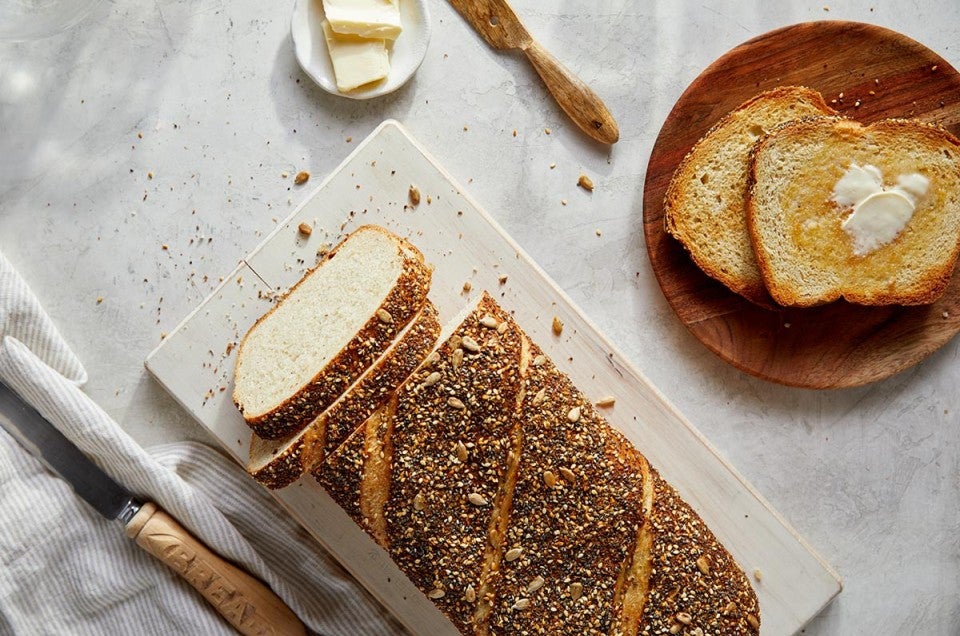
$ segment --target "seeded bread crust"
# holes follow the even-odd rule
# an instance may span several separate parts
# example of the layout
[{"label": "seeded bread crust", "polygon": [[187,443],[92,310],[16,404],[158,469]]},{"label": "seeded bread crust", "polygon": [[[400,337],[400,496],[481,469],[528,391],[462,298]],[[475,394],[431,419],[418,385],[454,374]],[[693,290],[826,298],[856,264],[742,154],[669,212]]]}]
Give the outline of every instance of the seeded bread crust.
[{"label": "seeded bread crust", "polygon": [[430,300],[385,353],[338,399],[291,439],[279,441],[263,440],[254,435],[251,444],[248,471],[258,482],[272,489],[282,488],[297,480],[300,476],[334,450],[377,409],[387,400],[389,396],[424,360],[435,344],[440,331],[437,312]]},{"label": "seeded bread crust", "polygon": [[[653,470],[639,451],[605,421],[591,403],[493,300],[485,295],[478,308],[399,389],[393,401],[348,438],[315,474],[334,500],[389,553],[404,573],[444,612],[461,632],[475,634],[611,634],[627,636],[668,633],[754,635],[761,621],[756,596],[742,571],[699,518]],[[477,341],[480,353],[453,363],[465,335]],[[461,400],[468,409],[450,406],[451,396]]]},{"label": "seeded bread crust", "polygon": [[[845,118],[811,118],[782,126],[755,145],[751,158],[747,219],[752,242],[765,283],[773,299],[781,305],[807,307],[842,299],[862,305],[919,305],[933,303],[947,287],[960,249],[960,141],[941,127],[914,120],[883,120],[866,126]],[[930,189],[920,200],[906,227],[893,241],[865,255],[857,255],[841,224],[848,213],[830,200],[834,186],[852,162],[879,167],[886,186],[894,185],[899,175],[916,172],[930,178]]]},{"label": "seeded bread crust", "polygon": [[[355,335],[314,378],[292,396],[267,413],[254,417],[244,415],[244,419],[258,437],[265,439],[280,439],[301,430],[338,398],[387,348],[397,335],[425,304],[431,281],[431,270],[425,263],[422,255],[411,243],[376,226],[364,226],[360,229],[380,231],[392,237],[404,259],[402,270],[395,284],[378,309]],[[294,293],[300,284],[327,261],[335,257],[338,248],[350,239],[349,235],[315,267],[308,272],[274,307],[257,321],[250,331],[267,318],[284,300]],[[243,400],[234,392],[234,401],[240,412],[244,414]],[[238,350],[238,361],[243,357],[245,337]]]},{"label": "seeded bread crust", "polygon": [[[438,350],[440,355],[433,364],[418,371],[400,390],[393,421],[390,495],[384,508],[390,556],[418,588],[428,596],[462,632],[470,631],[475,605],[467,588],[477,586],[483,571],[491,515],[498,503],[498,491],[505,474],[520,383],[521,334],[512,321],[488,294],[484,294],[476,309]],[[480,319],[488,315],[508,328],[501,330],[481,324]],[[475,352],[468,349],[469,338],[478,345]],[[441,377],[432,385],[428,379],[435,372]],[[458,454],[458,442],[463,445],[467,455]]]},{"label": "seeded bread crust", "polygon": [[690,150],[676,170],[665,195],[664,216],[666,231],[680,241],[696,264],[709,276],[719,281],[735,292],[758,304],[772,305],[754,255],[746,222],[745,200],[749,167],[749,152],[756,139],[783,122],[813,115],[836,115],[817,91],[805,87],[787,86],[764,92],[743,103],[716,123]]}]

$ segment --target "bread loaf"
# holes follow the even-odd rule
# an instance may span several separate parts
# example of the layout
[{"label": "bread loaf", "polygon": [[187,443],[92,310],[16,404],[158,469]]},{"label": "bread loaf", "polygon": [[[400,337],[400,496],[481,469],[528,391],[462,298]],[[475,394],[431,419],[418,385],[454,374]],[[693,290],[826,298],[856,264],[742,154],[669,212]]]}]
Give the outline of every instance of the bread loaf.
[{"label": "bread loaf", "polygon": [[357,228],[330,252],[317,267],[311,270],[267,313],[255,323],[240,342],[235,370],[233,399],[248,425],[262,439],[278,439],[299,431],[332,404],[385,350],[425,303],[432,275],[421,254],[412,244],[379,227],[370,225]]},{"label": "bread loaf", "polygon": [[405,327],[385,352],[335,401],[302,430],[289,437],[278,440],[264,440],[253,433],[250,450],[250,460],[246,470],[260,482],[271,489],[281,488],[292,483],[329,453],[335,449],[378,408],[382,405],[393,391],[421,364],[433,347],[440,332],[436,309],[429,300],[416,317]]},{"label": "bread loaf", "polygon": [[733,291],[759,304],[770,304],[754,254],[747,228],[745,203],[750,150],[757,139],[784,122],[814,115],[835,114],[817,91],[805,87],[787,86],[763,92],[742,104],[719,121],[696,143],[676,169],[665,196],[664,209],[665,229],[683,244],[693,260],[705,273],[721,282]]},{"label": "bread loaf", "polygon": [[841,299],[864,305],[927,304],[937,299],[946,290],[960,247],[960,141],[939,127],[911,120],[888,120],[866,125],[842,118],[814,118],[785,125],[759,142],[752,155],[747,218],[752,241],[766,287],[779,305],[810,306]]},{"label": "bread loaf", "polygon": [[586,398],[489,295],[483,294],[469,312],[446,330],[437,349],[385,405],[312,472],[336,502],[384,548],[401,569],[464,634],[666,634],[670,633],[753,634],[759,630],[760,615],[755,593],[739,567],[697,516],[622,435],[608,425]]}]

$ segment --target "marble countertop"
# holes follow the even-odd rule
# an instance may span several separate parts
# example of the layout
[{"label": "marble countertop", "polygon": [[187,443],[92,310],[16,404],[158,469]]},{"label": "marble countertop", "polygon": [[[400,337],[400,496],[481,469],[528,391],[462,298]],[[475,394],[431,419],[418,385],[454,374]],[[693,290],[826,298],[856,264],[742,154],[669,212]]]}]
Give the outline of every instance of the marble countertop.
[{"label": "marble countertop", "polygon": [[[80,25],[50,38],[24,43],[0,43],[0,248],[30,284],[89,370],[88,393],[144,446],[181,439],[213,440],[146,374],[144,357],[310,192],[291,183],[297,171],[325,176],[384,118],[400,120],[677,407],[844,578],[844,592],[806,628],[804,634],[960,634],[960,341],[955,340],[909,371],[863,388],[823,392],[782,387],[745,375],[723,362],[690,335],[663,298],[648,261],[642,235],[643,176],[659,127],[684,88],[712,61],[735,45],[772,29],[801,21],[836,19],[864,21],[896,29],[960,66],[960,4],[853,0],[836,5],[810,2],[550,1],[516,0],[512,3],[532,34],[601,95],[619,122],[622,139],[609,150],[590,142],[565,118],[522,56],[489,50],[445,2],[432,1],[433,35],[424,63],[411,82],[392,95],[361,103],[332,96],[313,85],[296,63],[288,27],[293,3],[209,0],[126,3],[103,0]],[[597,188],[589,196],[575,184],[582,171],[592,175]]]}]

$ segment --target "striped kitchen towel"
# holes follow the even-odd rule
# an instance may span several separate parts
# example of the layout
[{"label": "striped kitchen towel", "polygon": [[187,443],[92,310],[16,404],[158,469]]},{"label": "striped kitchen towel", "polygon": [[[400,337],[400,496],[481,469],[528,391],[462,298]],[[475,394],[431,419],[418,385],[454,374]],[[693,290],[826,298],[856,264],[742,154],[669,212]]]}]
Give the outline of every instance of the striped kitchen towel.
[{"label": "striped kitchen towel", "polygon": [[[402,629],[278,505],[233,462],[203,444],[185,442],[144,450],[81,390],[87,374],[20,276],[0,253],[0,378],[27,400],[108,473],[136,493],[159,504],[215,551],[267,583],[315,633],[337,635],[402,633]],[[232,628],[187,584],[125,537],[122,522],[104,520],[6,433],[0,429],[0,634],[228,634]]]}]

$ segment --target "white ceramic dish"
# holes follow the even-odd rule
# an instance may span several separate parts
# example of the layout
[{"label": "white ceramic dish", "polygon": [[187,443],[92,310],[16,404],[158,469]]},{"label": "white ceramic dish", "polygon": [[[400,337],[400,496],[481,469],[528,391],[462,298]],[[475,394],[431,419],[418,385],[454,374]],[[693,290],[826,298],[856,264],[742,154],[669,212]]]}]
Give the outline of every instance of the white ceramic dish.
[{"label": "white ceramic dish", "polygon": [[291,23],[291,31],[297,60],[304,72],[328,93],[354,99],[367,99],[391,93],[406,83],[419,67],[425,56],[431,34],[431,20],[426,0],[400,0],[402,32],[390,49],[390,72],[383,81],[345,93],[337,89],[333,68],[321,26],[324,16],[322,0],[296,0]]}]

